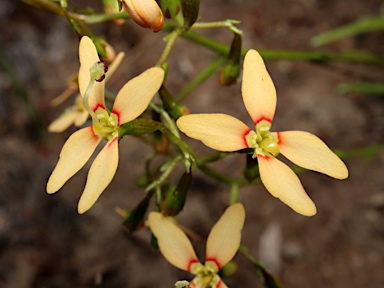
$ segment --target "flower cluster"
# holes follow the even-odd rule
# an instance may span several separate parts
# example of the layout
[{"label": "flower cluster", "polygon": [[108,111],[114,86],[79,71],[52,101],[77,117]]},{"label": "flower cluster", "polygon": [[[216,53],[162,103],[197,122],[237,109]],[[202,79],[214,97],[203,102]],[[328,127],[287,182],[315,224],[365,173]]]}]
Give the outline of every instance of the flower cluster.
[{"label": "flower cluster", "polygon": [[[338,179],[348,178],[348,168],[327,146],[324,142],[311,133],[300,131],[273,132],[271,129],[276,107],[276,89],[261,57],[257,51],[251,49],[245,56],[243,72],[242,92],[243,102],[254,124],[254,130],[239,120],[226,114],[192,114],[180,117],[176,123],[178,128],[190,137],[200,140],[209,147],[221,151],[236,151],[244,149],[257,161],[262,182],[270,193],[300,214],[308,216],[316,214],[316,207],[305,191],[297,175],[285,164],[276,157],[281,154],[299,166],[325,174]],[[63,130],[71,124],[83,125],[89,116],[92,120],[92,124],[73,133],[65,143],[60,153],[60,158],[47,183],[47,193],[55,193],[76,173],[84,166],[94,152],[99,143],[105,140],[105,146],[99,153],[90,168],[86,184],[78,205],[78,212],[83,213],[91,208],[114,177],[118,164],[118,142],[126,133],[124,125],[140,116],[145,111],[164,81],[164,70],[158,67],[153,67],[127,82],[118,93],[110,110],[106,107],[104,91],[106,83],[124,55],[119,54],[109,72],[105,63],[100,61],[95,45],[89,37],[85,36],[81,39],[79,47],[80,69],[78,75],[78,86],[80,94],[75,106],[66,114],[51,124],[49,130],[58,132]],[[183,231],[174,221],[158,212],[150,212],[147,223],[157,240],[160,251],[171,264],[195,275],[189,287],[202,288],[223,288],[227,287],[218,274],[220,269],[231,261],[239,248],[245,217],[243,204],[237,203],[228,208],[211,230],[206,245],[206,258],[204,264],[199,261],[190,241]],[[161,11],[154,0],[140,1],[122,0],[133,20],[143,26],[159,31],[163,24]],[[148,201],[140,207],[145,215],[151,193]],[[185,194],[182,198],[180,193],[171,194],[183,199],[181,206],[184,205]],[[171,135],[182,143],[177,132]],[[186,191],[190,185],[181,182]],[[180,281],[179,287],[188,285]]]},{"label": "flower cluster", "polygon": [[121,125],[135,119],[145,110],[163,82],[164,72],[161,68],[153,67],[127,82],[118,93],[111,111],[106,108],[104,97],[104,89],[105,81],[96,82],[104,77],[104,65],[99,65],[100,61],[95,47],[91,39],[85,36],[80,40],[79,53],[80,62],[79,79],[79,89],[83,99],[84,108],[92,116],[92,125],[81,129],[71,135],[64,145],[60,153],[60,158],[47,183],[47,193],[55,193],[76,173],[85,165],[101,141],[106,139],[107,143],[95,159],[89,171],[86,185],[78,205],[78,212],[83,213],[90,209],[111,181],[116,171],[118,163],[118,139],[122,136]]},{"label": "flower cluster", "polygon": [[261,180],[267,189],[274,197],[278,198],[297,212],[303,215],[310,216],[316,214],[316,207],[305,191],[295,173],[285,164],[275,157],[280,153],[299,166],[326,174],[337,179],[344,179],[348,177],[348,171],[345,165],[327,146],[324,142],[311,133],[300,131],[270,132],[271,127],[276,107],[276,91],[273,83],[261,57],[257,51],[251,49],[246,55],[244,62],[242,92],[244,104],[255,125],[255,130],[250,129],[246,124],[234,117],[224,114],[192,114],[178,118],[177,127],[190,137],[200,140],[207,146],[220,151],[235,151],[247,148],[253,149],[253,156],[258,162]]}]

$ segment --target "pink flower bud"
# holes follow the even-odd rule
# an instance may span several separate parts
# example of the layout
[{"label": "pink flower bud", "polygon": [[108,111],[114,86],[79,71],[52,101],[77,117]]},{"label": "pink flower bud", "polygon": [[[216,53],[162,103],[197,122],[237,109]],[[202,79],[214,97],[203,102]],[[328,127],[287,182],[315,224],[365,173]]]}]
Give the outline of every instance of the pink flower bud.
[{"label": "pink flower bud", "polygon": [[133,21],[134,21],[139,25],[145,28],[152,28],[154,32],[158,32],[162,29],[164,22],[164,18],[161,10],[155,0],[123,0],[122,2]]}]

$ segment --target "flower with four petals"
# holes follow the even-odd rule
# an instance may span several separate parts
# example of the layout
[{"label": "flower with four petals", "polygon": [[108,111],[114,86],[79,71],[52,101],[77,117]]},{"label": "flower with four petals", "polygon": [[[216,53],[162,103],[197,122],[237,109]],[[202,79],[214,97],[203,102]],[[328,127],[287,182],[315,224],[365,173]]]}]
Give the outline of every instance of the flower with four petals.
[{"label": "flower with four petals", "polygon": [[242,93],[244,104],[255,125],[255,132],[237,118],[224,114],[193,114],[180,117],[177,122],[179,129],[192,138],[200,140],[207,146],[220,151],[236,151],[241,149],[250,148],[254,149],[253,158],[257,157],[261,180],[266,188],[274,197],[278,198],[298,213],[308,216],[316,215],[316,207],[305,191],[296,174],[285,164],[275,157],[280,153],[291,161],[301,167],[323,173],[337,179],[344,179],[348,177],[348,170],[344,163],[329,149],[325,143],[316,136],[310,133],[301,131],[271,132],[270,130],[276,107],[276,90],[263,61],[258,52],[254,50],[250,50],[245,56],[242,87]]},{"label": "flower with four petals", "polygon": [[148,219],[148,223],[151,230],[157,239],[160,251],[169,262],[176,267],[196,275],[191,283],[191,287],[198,288],[223,288],[227,287],[218,274],[219,270],[233,258],[239,248],[241,237],[241,231],[244,224],[245,216],[243,204],[237,203],[227,208],[227,209],[212,229],[208,237],[206,245],[206,256],[205,265],[201,264],[197,257],[190,241],[183,231],[172,221],[168,218],[157,212],[150,212]]},{"label": "flower with four petals", "polygon": [[95,46],[89,37],[84,36],[80,41],[79,52],[80,63],[79,78],[79,90],[84,99],[84,107],[92,117],[92,125],[81,129],[71,135],[64,145],[60,153],[60,158],[47,183],[47,192],[51,194],[56,192],[76,173],[82,168],[89,159],[100,142],[106,140],[106,144],[96,158],[91,166],[84,191],[79,201],[78,210],[80,214],[89,210],[112,180],[118,166],[118,141],[122,134],[121,125],[135,119],[143,113],[163,82],[164,72],[161,68],[153,67],[127,82],[119,92],[115,100],[111,111],[107,110],[104,100],[104,81],[96,82],[91,76],[90,69],[95,67],[100,61]]}]

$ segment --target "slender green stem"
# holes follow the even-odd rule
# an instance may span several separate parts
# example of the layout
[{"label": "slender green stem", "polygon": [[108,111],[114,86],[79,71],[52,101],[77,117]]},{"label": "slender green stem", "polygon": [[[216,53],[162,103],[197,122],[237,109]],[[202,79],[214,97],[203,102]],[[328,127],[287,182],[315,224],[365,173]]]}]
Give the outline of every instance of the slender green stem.
[{"label": "slender green stem", "polygon": [[219,151],[214,153],[213,153],[209,155],[204,156],[196,158],[195,159],[196,163],[199,163],[196,165],[203,165],[207,163],[214,162],[218,160],[222,159],[233,153],[227,152],[223,152]]},{"label": "slender green stem", "polygon": [[336,88],[338,92],[342,94],[352,92],[366,94],[371,94],[384,95],[384,83],[364,82],[356,82],[354,83],[340,83]]},{"label": "slender green stem", "polygon": [[[298,51],[276,50],[258,50],[262,57],[266,60],[280,60],[303,61],[323,62],[330,61],[346,62],[355,63],[375,65],[384,67],[384,58],[368,52],[360,51],[349,51],[338,53],[339,52],[321,51]],[[182,37],[217,53],[224,56],[229,55],[230,47],[226,45],[195,32],[190,31],[182,35]],[[249,49],[243,49],[241,55],[242,53],[243,58]],[[166,29],[170,29],[167,26]]]},{"label": "slender green stem", "polygon": [[84,108],[90,115],[92,119],[93,124],[98,124],[98,120],[96,115],[94,111],[91,108],[89,104],[89,98],[93,88],[95,82],[95,78],[94,80],[91,76],[90,81],[84,94],[83,101]]},{"label": "slender green stem", "polygon": [[174,119],[162,108],[152,103],[150,103],[149,106],[150,107],[155,111],[162,117],[164,124],[170,131],[175,137],[180,138],[180,134],[179,133]]},{"label": "slender green stem", "polygon": [[197,168],[205,174],[219,181],[228,185],[233,185],[235,184],[241,186],[248,184],[249,184],[245,179],[232,177],[225,174],[223,174],[205,165],[197,165]]},{"label": "slender green stem", "polygon": [[168,178],[172,172],[175,168],[178,162],[182,159],[180,155],[177,155],[177,156],[170,160],[169,162],[165,163],[163,167],[166,167],[163,169],[165,169],[162,175],[156,180],[151,183],[145,190],[147,192],[155,188],[159,188]]},{"label": "slender green stem", "polygon": [[233,32],[237,34],[242,34],[242,31],[238,29],[235,25],[240,23],[240,21],[236,20],[226,19],[228,20],[213,22],[198,22],[193,24],[191,28],[192,29],[202,29],[221,28],[227,28]]},{"label": "slender green stem", "polygon": [[314,46],[318,46],[333,42],[341,39],[346,37],[350,37],[358,34],[370,32],[378,30],[384,30],[384,17],[364,17],[356,21],[343,26],[338,27],[332,30],[319,34],[312,38],[310,42]]},{"label": "slender green stem", "polygon": [[128,13],[124,11],[124,12],[113,13],[105,14],[82,15],[80,15],[77,17],[85,22],[85,23],[90,24],[96,24],[100,23],[114,20],[119,19],[129,19],[130,17]]},{"label": "slender green stem", "polygon": [[233,204],[241,202],[240,201],[240,190],[238,185],[234,184],[230,187],[229,201],[229,205],[233,205]]},{"label": "slender green stem", "polygon": [[221,56],[216,59],[212,62],[201,72],[190,82],[185,86],[182,90],[175,98],[175,102],[179,103],[180,102],[192,91],[202,83],[213,75],[224,62],[225,62],[226,58]]},{"label": "slender green stem", "polygon": [[282,286],[280,282],[277,277],[271,274],[263,264],[255,259],[250,253],[248,249],[244,244],[240,244],[239,248],[239,252],[255,267],[258,273],[262,278],[266,287],[281,288]]},{"label": "slender green stem", "polygon": [[365,147],[343,151],[339,150],[334,150],[334,151],[340,158],[345,159],[360,157],[364,157],[369,160],[376,156],[378,154],[384,151],[384,143],[379,144],[371,145]]},{"label": "slender green stem", "polygon": [[161,56],[156,65],[161,66],[163,65],[172,49],[175,43],[177,38],[181,35],[182,31],[178,29],[176,29],[169,35],[167,36],[170,38],[167,38],[168,40],[167,44]]}]

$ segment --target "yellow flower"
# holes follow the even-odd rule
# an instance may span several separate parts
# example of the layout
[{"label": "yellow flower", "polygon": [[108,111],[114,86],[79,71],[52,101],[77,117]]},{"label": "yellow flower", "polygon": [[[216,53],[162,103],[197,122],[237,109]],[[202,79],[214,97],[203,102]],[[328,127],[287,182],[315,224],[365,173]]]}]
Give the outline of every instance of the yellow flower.
[{"label": "yellow flower", "polygon": [[94,161],[89,172],[85,188],[78,205],[78,213],[83,213],[90,209],[111,181],[116,171],[118,163],[118,140],[121,135],[121,125],[135,119],[145,110],[163,82],[164,72],[161,68],[153,67],[127,82],[119,92],[116,98],[111,112],[106,109],[104,101],[104,81],[98,82],[91,78],[90,69],[100,62],[96,49],[91,39],[85,36],[80,40],[79,55],[80,60],[79,81],[80,94],[84,97],[84,106],[92,116],[93,121],[91,126],[81,129],[71,135],[62,148],[59,160],[47,183],[47,192],[51,194],[56,192],[76,173],[82,168],[91,156],[98,145],[103,139],[108,141]]},{"label": "yellow flower", "polygon": [[241,231],[244,224],[245,216],[244,208],[242,204],[238,203],[227,208],[227,209],[212,229],[208,237],[206,247],[206,256],[205,265],[201,264],[197,257],[190,241],[182,230],[168,218],[157,212],[151,212],[148,217],[148,223],[150,228],[158,241],[159,248],[164,257],[173,265],[178,268],[189,272],[196,275],[191,283],[191,287],[200,288],[224,288],[228,286],[219,278],[218,271],[233,258],[239,248],[241,237]]},{"label": "yellow flower", "polygon": [[164,19],[162,11],[158,5],[155,0],[121,0],[133,21],[139,25],[145,28],[151,28],[155,33],[161,30],[164,24]]},{"label": "yellow flower", "polygon": [[257,157],[261,180],[267,189],[274,197],[278,198],[298,213],[308,216],[316,215],[316,207],[305,191],[296,175],[287,165],[275,158],[280,153],[296,164],[307,169],[317,171],[338,179],[344,179],[348,177],[348,171],[345,165],[327,146],[324,142],[311,133],[300,131],[270,132],[276,106],[276,90],[262,59],[258,52],[251,49],[245,56],[242,87],[242,95],[245,106],[255,125],[255,131],[251,130],[248,126],[241,121],[231,116],[224,114],[195,114],[184,116],[178,119],[177,126],[190,137],[200,140],[207,146],[220,151],[234,151],[246,148],[254,148],[253,158]]}]

